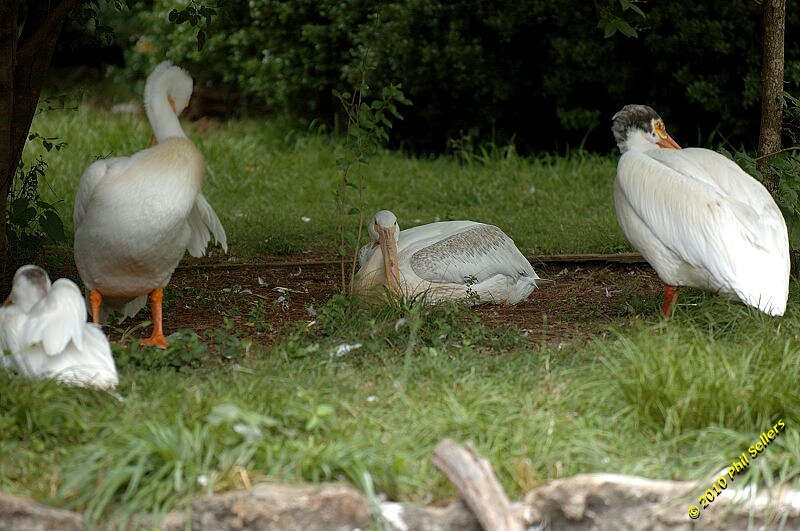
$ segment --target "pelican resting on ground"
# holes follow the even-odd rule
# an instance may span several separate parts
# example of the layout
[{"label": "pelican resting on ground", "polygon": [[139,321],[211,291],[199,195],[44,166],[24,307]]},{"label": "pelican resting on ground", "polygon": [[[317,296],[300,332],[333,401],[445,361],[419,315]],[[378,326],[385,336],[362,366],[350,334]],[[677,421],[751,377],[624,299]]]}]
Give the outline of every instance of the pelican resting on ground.
[{"label": "pelican resting on ground", "polygon": [[787,229],[783,216],[769,192],[760,183],[723,155],[703,148],[682,148],[668,135],[663,121],[652,108],[642,105],[627,105],[613,117],[612,131],[621,152],[614,187],[614,200],[620,227],[631,243],[651,265],[665,284],[665,298],[661,312],[668,318],[677,300],[679,286],[707,289],[733,297],[770,315],[783,315],[787,303],[790,265]]},{"label": "pelican resting on ground", "polygon": [[14,368],[22,375],[32,379],[52,378],[63,384],[101,388],[114,388],[118,383],[118,377],[108,340],[98,325],[85,322],[87,312],[83,296],[77,285],[69,279],[63,278],[51,283],[49,276],[42,268],[34,265],[26,265],[18,269],[13,279],[11,292],[0,312],[0,366]]},{"label": "pelican resting on ground", "polygon": [[400,231],[395,215],[391,211],[381,210],[375,214],[368,228],[372,241],[361,249],[359,255],[360,268],[354,286],[356,292],[368,294],[381,287],[412,297],[427,291],[427,300],[433,302],[445,299],[464,299],[474,304],[489,302],[515,304],[526,299],[539,283],[548,282],[539,278],[528,261],[517,248],[512,240],[497,227],[472,221],[437,222]]},{"label": "pelican resting on ground", "polygon": [[93,323],[105,321],[109,307],[122,310],[123,318],[135,315],[146,303],[148,294],[151,302],[153,329],[150,338],[142,340],[141,344],[163,348],[167,346],[162,323],[162,305],[163,291],[187,249],[192,256],[203,256],[212,236],[227,251],[226,234],[218,217],[202,193],[205,164],[204,158],[182,130],[178,117],[189,102],[194,81],[185,71],[166,60],[158,65],[148,77],[144,91],[145,110],[157,142],[151,147],[130,156],[99,160],[90,165],[81,177],[74,208],[75,243],[74,250],[76,265],[87,290]]}]

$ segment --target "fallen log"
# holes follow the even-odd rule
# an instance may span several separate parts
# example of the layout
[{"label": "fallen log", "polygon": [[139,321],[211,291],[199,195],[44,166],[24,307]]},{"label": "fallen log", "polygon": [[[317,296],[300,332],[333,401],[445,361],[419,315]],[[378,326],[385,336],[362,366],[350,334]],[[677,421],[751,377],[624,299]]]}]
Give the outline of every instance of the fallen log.
[{"label": "fallen log", "polygon": [[485,531],[524,531],[523,524],[512,511],[511,505],[504,491],[497,480],[488,461],[478,455],[477,451],[471,443],[467,443],[465,448],[446,438],[438,444],[434,450],[432,458],[433,463],[455,486]]}]

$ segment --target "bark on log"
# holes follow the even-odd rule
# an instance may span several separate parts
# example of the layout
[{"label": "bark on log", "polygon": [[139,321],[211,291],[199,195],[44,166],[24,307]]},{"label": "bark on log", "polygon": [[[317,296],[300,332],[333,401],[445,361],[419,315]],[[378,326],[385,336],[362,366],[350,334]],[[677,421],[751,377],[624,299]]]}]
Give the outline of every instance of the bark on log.
[{"label": "bark on log", "polygon": [[437,469],[445,475],[456,487],[466,503],[475,515],[485,531],[524,531],[523,525],[514,512],[505,493],[494,475],[488,460],[480,457],[472,444],[468,442],[465,448],[446,438],[438,444],[434,450],[432,460]]},{"label": "bark on log", "polygon": [[48,530],[79,531],[85,528],[82,516],[74,512],[48,507],[28,498],[0,492],[0,531],[41,531]]}]

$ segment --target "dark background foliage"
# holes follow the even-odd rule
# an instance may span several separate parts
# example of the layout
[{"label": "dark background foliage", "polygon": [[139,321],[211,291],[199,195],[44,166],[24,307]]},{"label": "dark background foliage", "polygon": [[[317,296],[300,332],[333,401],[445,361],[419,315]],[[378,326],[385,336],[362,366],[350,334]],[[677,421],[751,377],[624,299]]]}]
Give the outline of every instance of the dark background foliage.
[{"label": "dark background foliage", "polygon": [[[646,17],[619,7],[626,2],[453,0],[411,0],[378,3],[361,0],[255,0],[225,3],[209,21],[203,18],[197,26],[171,24],[167,16],[176,4],[167,0],[131,1],[129,12],[107,11],[104,22],[115,29],[116,43],[124,54],[126,69],[111,68],[121,83],[141,79],[153,65],[168,57],[191,71],[199,86],[213,86],[231,104],[231,113],[286,114],[313,124],[336,128],[340,107],[332,92],[349,90],[358,84],[360,60],[366,47],[370,50],[369,84],[376,89],[397,82],[414,105],[403,110],[404,121],[394,125],[392,144],[416,153],[440,152],[453,145],[514,144],[520,152],[557,151],[580,147],[607,153],[615,147],[608,129],[612,115],[626,103],[648,103],[661,113],[677,141],[691,145],[719,145],[750,150],[756,147],[760,110],[761,31],[762,7],[752,0],[684,0],[669,2],[636,2]],[[800,82],[800,44],[792,38],[800,28],[800,1],[787,1],[786,90],[797,95]],[[619,32],[607,38],[600,23],[609,11],[638,30],[633,39]],[[197,51],[197,29],[204,31],[204,49]]]}]

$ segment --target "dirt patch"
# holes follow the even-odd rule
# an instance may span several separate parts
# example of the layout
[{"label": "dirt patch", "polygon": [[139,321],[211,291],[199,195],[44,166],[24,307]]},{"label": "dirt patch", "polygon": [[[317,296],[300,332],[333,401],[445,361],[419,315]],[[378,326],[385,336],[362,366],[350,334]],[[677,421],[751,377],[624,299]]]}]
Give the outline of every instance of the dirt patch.
[{"label": "dirt patch", "polygon": [[[333,295],[341,291],[341,266],[330,257],[300,255],[264,257],[255,264],[241,264],[189,262],[179,267],[166,291],[165,302],[165,334],[181,329],[190,329],[210,339],[214,329],[232,328],[241,336],[243,331],[259,343],[270,344],[282,336],[289,325],[314,319],[315,311]],[[619,324],[637,313],[653,311],[662,285],[651,268],[643,264],[567,263],[548,263],[535,266],[540,276],[554,280],[554,284],[537,289],[529,299],[515,306],[484,305],[474,309],[487,324],[518,326],[532,344],[557,343],[575,338],[586,338],[601,334],[608,325]],[[149,318],[149,312],[143,310],[137,317],[124,323],[125,330]],[[150,331],[145,329],[133,332],[134,337],[143,337]],[[119,330],[111,333],[112,339],[119,339]]]}]

